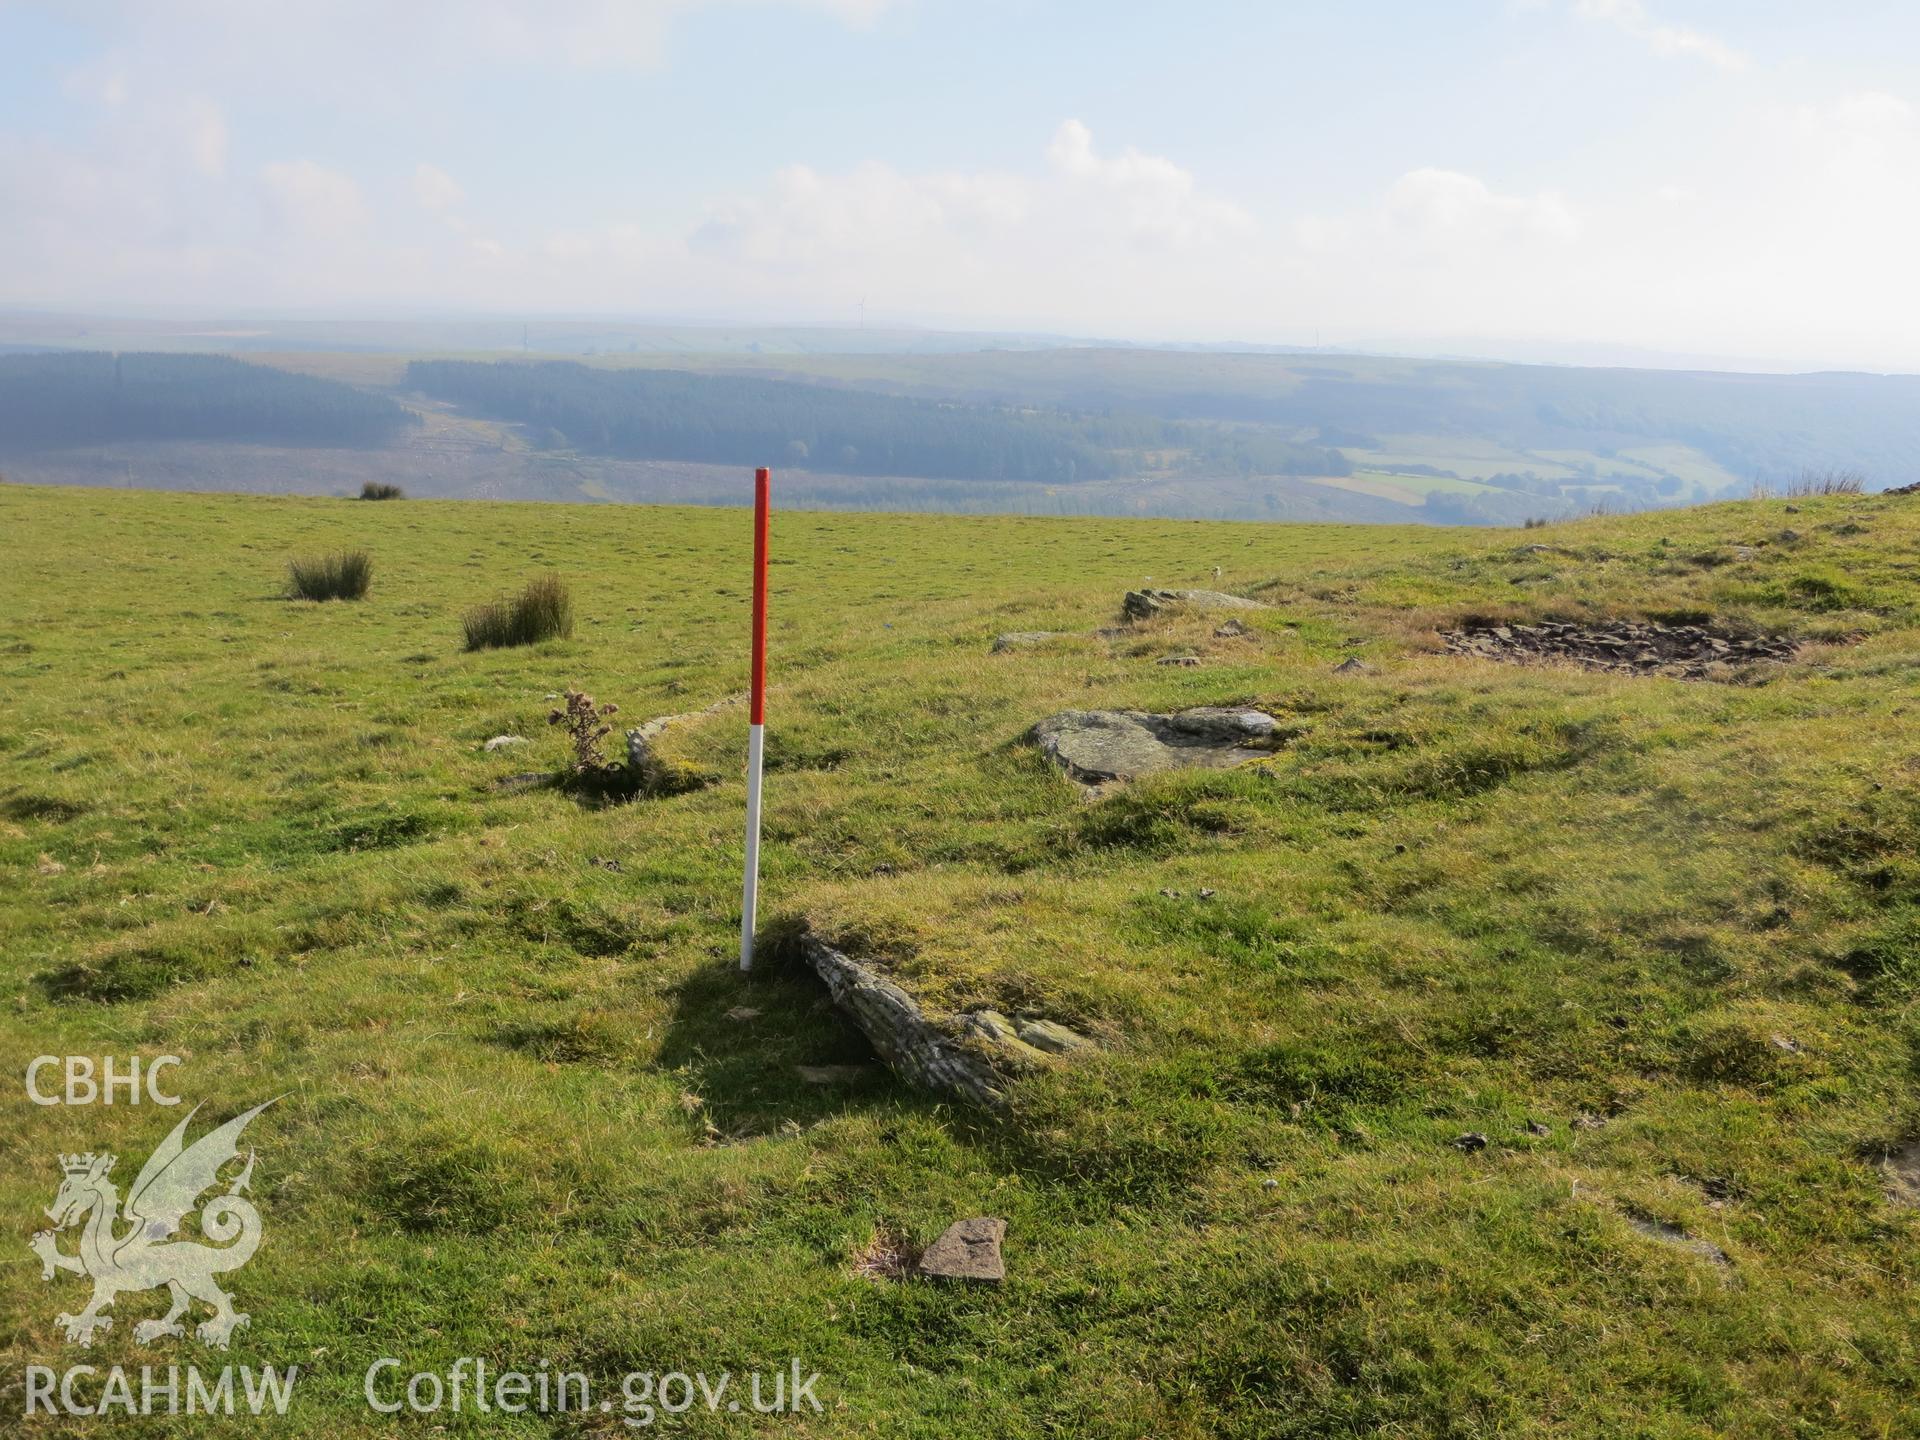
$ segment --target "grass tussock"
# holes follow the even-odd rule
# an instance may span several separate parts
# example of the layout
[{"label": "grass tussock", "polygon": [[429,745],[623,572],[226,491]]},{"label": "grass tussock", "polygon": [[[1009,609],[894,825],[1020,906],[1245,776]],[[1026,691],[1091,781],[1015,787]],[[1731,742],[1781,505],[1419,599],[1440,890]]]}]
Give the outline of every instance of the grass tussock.
[{"label": "grass tussock", "polygon": [[1789,498],[1841,495],[1859,495],[1865,491],[1865,475],[1860,471],[1842,468],[1810,469],[1803,471],[1785,487],[1784,495]]},{"label": "grass tussock", "polygon": [[363,484],[359,499],[371,501],[401,499],[407,498],[402,486],[386,482],[368,481]]},{"label": "grass tussock", "polygon": [[558,574],[547,574],[530,581],[518,595],[498,599],[469,609],[463,620],[466,649],[474,650],[528,645],[551,639],[570,637],[573,631],[573,605],[570,591]]},{"label": "grass tussock", "polygon": [[289,559],[290,597],[316,601],[363,599],[369,591],[372,574],[371,556],[365,550],[345,550]]}]

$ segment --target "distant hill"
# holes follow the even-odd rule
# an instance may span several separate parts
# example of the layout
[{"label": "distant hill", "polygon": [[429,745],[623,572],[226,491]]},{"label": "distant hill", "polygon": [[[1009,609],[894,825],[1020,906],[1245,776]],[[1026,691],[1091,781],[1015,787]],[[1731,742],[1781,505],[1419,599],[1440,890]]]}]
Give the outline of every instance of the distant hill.
[{"label": "distant hill", "polygon": [[1163,417],[1274,426],[1299,442],[1337,445],[1356,466],[1418,474],[1424,469],[1481,484],[1530,477],[1576,489],[1613,487],[1628,508],[1789,482],[1803,470],[1837,467],[1861,471],[1874,489],[1905,482],[1920,473],[1920,377],[1841,373],[1790,375],[1566,367],[1356,356],[1076,348],[963,354],[655,357],[613,361],[769,375],[971,403],[1118,410]]},{"label": "distant hill", "polygon": [[1562,367],[1320,354],[1076,347],[856,349],[824,354],[743,332],[686,332],[676,342],[725,346],[704,354],[640,347],[565,361],[506,354],[251,350],[235,356],[65,353],[0,356],[0,470],[28,482],[345,494],[372,479],[420,496],[615,502],[740,503],[745,468],[768,463],[782,471],[785,504],[803,508],[1494,524],[1676,506],[1792,486],[1804,473],[1855,472],[1872,491],[1920,478],[1920,378],[1855,374],[1776,375]]},{"label": "distant hill", "polygon": [[392,442],[414,422],[409,412],[390,398],[333,381],[247,364],[224,356],[90,353],[0,354],[0,440],[8,452],[140,440],[239,441],[291,445],[368,446]]},{"label": "distant hill", "polygon": [[1263,427],[1228,431],[1104,408],[1069,411],[1014,403],[958,403],[758,378],[639,369],[592,368],[576,363],[414,361],[407,369],[408,386],[489,417],[525,424],[539,446],[642,459],[784,466],[854,475],[965,481],[1019,481],[1060,484],[1168,469],[1170,451],[1183,469],[1317,476],[1346,474],[1351,465],[1331,447],[1300,445]]}]

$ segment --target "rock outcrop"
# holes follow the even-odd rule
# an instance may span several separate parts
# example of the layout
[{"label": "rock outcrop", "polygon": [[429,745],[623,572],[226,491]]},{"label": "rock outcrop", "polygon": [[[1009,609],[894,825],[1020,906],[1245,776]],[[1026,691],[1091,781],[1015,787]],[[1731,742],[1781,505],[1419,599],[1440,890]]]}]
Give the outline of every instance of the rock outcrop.
[{"label": "rock outcrop", "polygon": [[1169,714],[1129,711],[1066,711],[1039,722],[1029,734],[1045,755],[1075,780],[1090,786],[1100,786],[1154,772],[1184,768],[1226,768],[1271,753],[1283,739],[1273,717],[1255,709],[1202,707]]},{"label": "rock outcrop", "polygon": [[809,933],[801,937],[802,954],[826,985],[835,1003],[852,1018],[884,1061],[909,1082],[985,1106],[1000,1106],[1006,1098],[1007,1080],[975,1049],[967,1046],[924,1015],[919,1006],[902,988]]},{"label": "rock outcrop", "polygon": [[1175,609],[1212,610],[1254,610],[1270,608],[1259,602],[1219,591],[1199,589],[1143,589],[1127,592],[1122,603],[1123,614],[1130,620],[1143,620]]},{"label": "rock outcrop", "polygon": [[1003,1106],[1011,1083],[1021,1075],[1096,1048],[1091,1040],[1059,1022],[1028,1016],[1010,1020],[1000,1012],[982,1008],[957,1017],[930,1017],[902,987],[808,932],[801,937],[801,953],[826,985],[835,1003],[856,1023],[881,1058],[908,1082],[986,1107]]}]

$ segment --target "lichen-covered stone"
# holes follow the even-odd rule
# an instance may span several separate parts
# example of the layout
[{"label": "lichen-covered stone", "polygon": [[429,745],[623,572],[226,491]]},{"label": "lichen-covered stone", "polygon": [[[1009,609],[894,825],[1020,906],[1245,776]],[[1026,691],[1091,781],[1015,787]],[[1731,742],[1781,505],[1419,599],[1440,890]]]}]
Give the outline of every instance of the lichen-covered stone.
[{"label": "lichen-covered stone", "polygon": [[1153,772],[1195,767],[1224,768],[1272,753],[1282,738],[1273,717],[1258,710],[1202,707],[1166,715],[1132,711],[1067,711],[1036,724],[1030,736],[1051,760],[1082,784],[1101,785]]}]

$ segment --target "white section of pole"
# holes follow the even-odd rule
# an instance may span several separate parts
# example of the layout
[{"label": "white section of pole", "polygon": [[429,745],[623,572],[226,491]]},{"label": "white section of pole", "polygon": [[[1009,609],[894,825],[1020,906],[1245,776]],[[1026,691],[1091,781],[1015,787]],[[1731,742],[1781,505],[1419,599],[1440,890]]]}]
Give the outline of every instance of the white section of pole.
[{"label": "white section of pole", "polygon": [[740,970],[747,973],[752,967],[754,935],[756,925],[758,866],[761,820],[761,799],[763,764],[764,724],[750,726],[747,765],[747,806],[745,872],[743,887]]}]

